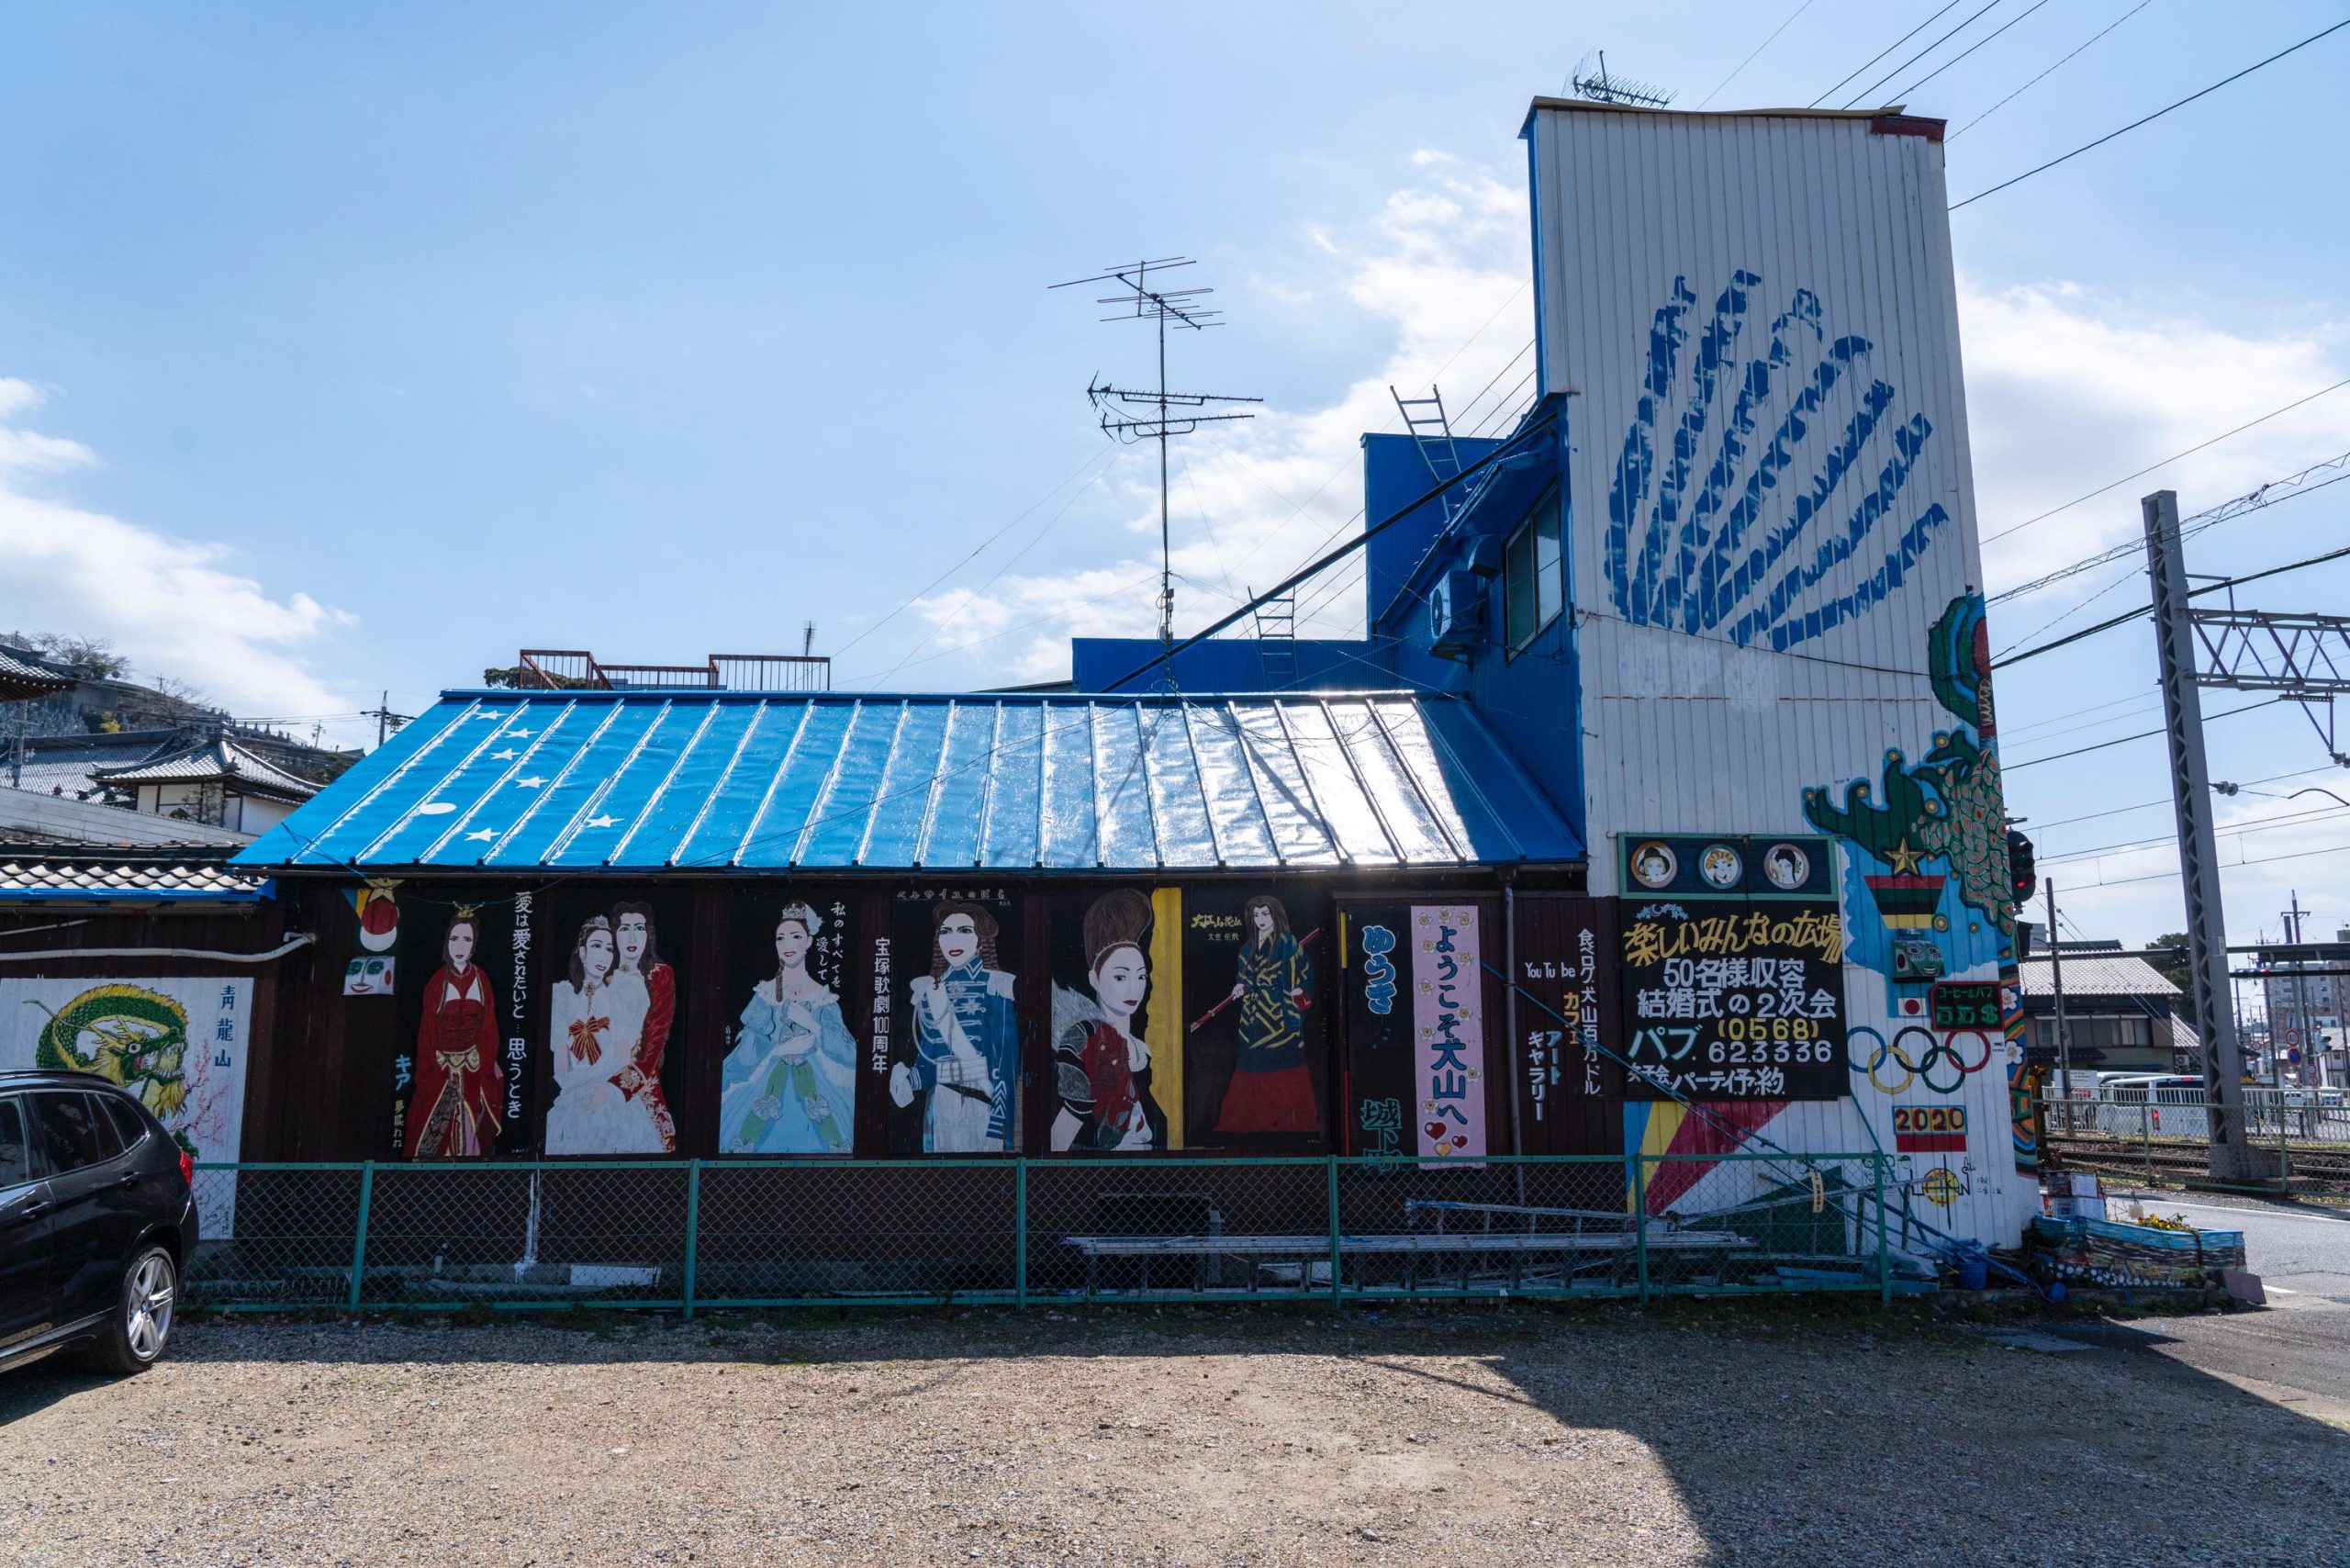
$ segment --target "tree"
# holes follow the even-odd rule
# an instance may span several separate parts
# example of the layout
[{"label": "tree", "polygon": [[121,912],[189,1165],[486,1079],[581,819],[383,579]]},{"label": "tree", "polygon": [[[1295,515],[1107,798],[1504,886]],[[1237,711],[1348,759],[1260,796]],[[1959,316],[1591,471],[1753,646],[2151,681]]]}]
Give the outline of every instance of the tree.
[{"label": "tree", "polygon": [[102,637],[91,638],[54,633],[17,634],[23,644],[32,648],[45,658],[73,669],[93,679],[118,679],[129,675],[130,661],[116,651],[110,640]]},{"label": "tree", "polygon": [[2150,948],[2172,950],[2173,957],[2149,958],[2148,962],[2184,993],[2191,991],[2191,962],[2188,951],[2189,938],[2183,931],[2158,935],[2149,945]]}]

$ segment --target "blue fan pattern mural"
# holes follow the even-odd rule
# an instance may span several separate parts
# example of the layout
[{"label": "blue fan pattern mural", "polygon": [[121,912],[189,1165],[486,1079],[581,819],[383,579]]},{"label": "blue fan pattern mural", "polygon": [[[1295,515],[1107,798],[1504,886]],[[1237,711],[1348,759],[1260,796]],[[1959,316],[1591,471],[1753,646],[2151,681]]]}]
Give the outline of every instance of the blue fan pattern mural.
[{"label": "blue fan pattern mural", "polygon": [[[1613,604],[1629,621],[1785,651],[1861,615],[1899,588],[1950,516],[1938,501],[1898,526],[1900,495],[1934,431],[1922,413],[1898,420],[1897,389],[1866,372],[1872,343],[1859,335],[1828,336],[1819,297],[1804,288],[1769,322],[1767,345],[1752,345],[1749,317],[1762,277],[1738,270],[1700,328],[1691,319],[1699,298],[1682,276],[1652,322],[1643,387],[1611,482],[1606,554]],[[1853,472],[1882,429],[1892,450],[1871,486]],[[1856,582],[1840,569],[1858,557],[1870,570]]]}]

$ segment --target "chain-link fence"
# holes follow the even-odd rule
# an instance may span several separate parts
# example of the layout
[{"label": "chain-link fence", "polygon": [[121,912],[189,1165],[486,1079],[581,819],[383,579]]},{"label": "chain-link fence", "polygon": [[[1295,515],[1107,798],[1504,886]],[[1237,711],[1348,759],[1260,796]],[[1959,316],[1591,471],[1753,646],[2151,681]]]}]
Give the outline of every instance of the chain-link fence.
[{"label": "chain-link fence", "polygon": [[[2134,1178],[2156,1186],[2208,1177],[2210,1137],[2222,1112],[2220,1104],[2190,1091],[2159,1088],[2070,1098],[2050,1096],[2039,1107],[2048,1156],[2054,1167]],[[2246,1143],[2273,1175],[2295,1190],[2316,1193],[2350,1193],[2350,1094],[2341,1090],[2245,1088],[2242,1113]]]},{"label": "chain-link fence", "polygon": [[1495,1157],[1478,1161],[1312,1158],[632,1161],[197,1166],[196,1191],[207,1235],[185,1276],[190,1304],[241,1310],[536,1308],[573,1305],[655,1308],[1134,1301],[1321,1300],[1333,1302],[1845,1290],[1890,1294],[1897,1237],[1889,1238],[1883,1155]]}]

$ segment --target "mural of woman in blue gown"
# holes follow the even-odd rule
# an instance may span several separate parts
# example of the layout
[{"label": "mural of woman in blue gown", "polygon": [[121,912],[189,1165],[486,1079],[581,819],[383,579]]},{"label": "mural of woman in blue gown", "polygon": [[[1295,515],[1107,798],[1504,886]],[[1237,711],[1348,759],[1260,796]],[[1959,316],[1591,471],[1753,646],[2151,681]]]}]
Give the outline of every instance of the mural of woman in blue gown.
[{"label": "mural of woman in blue gown", "polygon": [[853,1133],[856,1049],[836,994],[809,971],[807,959],[821,929],[821,919],[808,904],[795,902],[781,909],[775,929],[776,975],[757,984],[741,1016],[739,1035],[722,1068],[719,1148],[722,1154],[847,1154]]}]

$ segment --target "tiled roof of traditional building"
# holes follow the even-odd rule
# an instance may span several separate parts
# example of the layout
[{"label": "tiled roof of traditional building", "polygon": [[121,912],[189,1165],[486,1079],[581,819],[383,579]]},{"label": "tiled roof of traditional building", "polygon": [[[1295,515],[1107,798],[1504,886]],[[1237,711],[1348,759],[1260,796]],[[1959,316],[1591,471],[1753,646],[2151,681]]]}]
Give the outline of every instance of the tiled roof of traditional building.
[{"label": "tiled roof of traditional building", "polygon": [[104,783],[124,788],[144,784],[218,782],[245,793],[303,801],[317,794],[320,786],[282,770],[229,740],[217,736],[164,756],[134,765],[95,770],[91,777]]},{"label": "tiled roof of traditional building", "polygon": [[0,845],[0,900],[247,901],[267,896],[268,879],[231,869],[218,853],[208,857],[177,852],[104,854],[39,846]]}]

